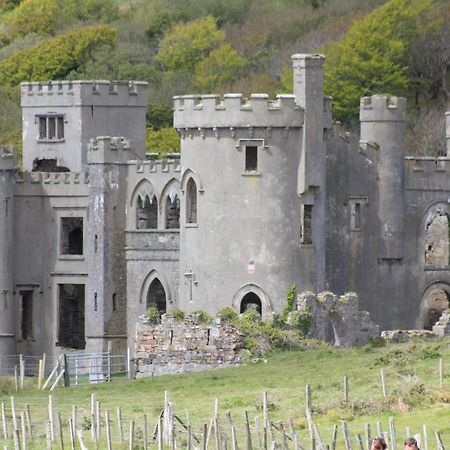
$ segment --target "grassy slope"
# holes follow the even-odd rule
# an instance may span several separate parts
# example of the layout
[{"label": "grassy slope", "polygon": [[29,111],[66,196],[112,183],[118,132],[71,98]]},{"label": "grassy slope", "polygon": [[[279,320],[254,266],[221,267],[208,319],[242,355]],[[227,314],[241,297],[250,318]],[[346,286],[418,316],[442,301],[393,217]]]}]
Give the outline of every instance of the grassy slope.
[{"label": "grassy slope", "polygon": [[[243,431],[242,413],[247,410],[252,420],[255,415],[261,416],[261,400],[263,391],[268,390],[272,419],[286,421],[291,417],[300,433],[301,443],[306,440],[306,423],[303,412],[305,383],[312,384],[314,417],[324,438],[330,440],[333,424],[345,418],[349,421],[351,434],[363,433],[365,423],[370,422],[374,430],[377,419],[382,421],[384,429],[388,429],[388,416],[394,416],[397,426],[398,441],[403,439],[405,426],[410,426],[413,433],[420,432],[423,422],[427,424],[434,444],[433,430],[440,429],[445,443],[450,443],[450,408],[446,402],[450,402],[450,376],[445,378],[446,390],[438,389],[438,358],[442,357],[448,371],[450,367],[450,339],[426,344],[405,344],[380,348],[365,347],[356,349],[338,350],[327,348],[303,352],[283,352],[270,355],[267,362],[254,363],[238,368],[211,372],[154,378],[135,381],[116,381],[106,384],[54,390],[56,409],[67,418],[74,403],[79,407],[80,417],[89,414],[90,392],[95,392],[102,405],[103,411],[109,410],[114,418],[116,406],[121,405],[125,425],[132,417],[141,424],[144,413],[148,415],[152,429],[163,403],[164,390],[169,390],[175,412],[184,418],[187,409],[196,431],[213,416],[214,397],[219,399],[222,414],[229,408],[238,424],[238,430]],[[26,402],[30,403],[33,419],[42,423],[39,427],[42,433],[48,392],[26,390],[15,395],[19,411]],[[379,372],[381,366],[386,367],[390,391],[396,393],[383,403],[381,393]],[[340,401],[342,397],[342,381],[344,374],[350,378],[350,406],[345,407]],[[9,392],[3,392],[0,396],[0,401],[9,402]],[[420,392],[424,383],[426,391]]]}]

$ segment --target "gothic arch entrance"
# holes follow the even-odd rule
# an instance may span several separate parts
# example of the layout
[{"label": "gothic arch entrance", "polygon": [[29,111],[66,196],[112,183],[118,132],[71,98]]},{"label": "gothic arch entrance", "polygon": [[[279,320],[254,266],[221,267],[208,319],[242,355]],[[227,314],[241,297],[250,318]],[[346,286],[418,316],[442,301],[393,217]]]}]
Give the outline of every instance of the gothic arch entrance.
[{"label": "gothic arch entrance", "polygon": [[438,283],[431,284],[425,291],[422,297],[419,320],[418,321],[419,327],[426,329],[431,330],[433,326],[438,320],[444,310],[449,308],[450,304],[450,286],[445,283]]},{"label": "gothic arch entrance", "polygon": [[262,304],[261,300],[256,293],[252,292],[248,292],[242,299],[240,305],[240,313],[243,313],[250,310],[254,310],[258,312],[260,314],[262,314]]},{"label": "gothic arch entrance", "polygon": [[150,285],[148,289],[147,296],[147,309],[151,307],[155,307],[158,311],[160,315],[165,314],[167,310],[167,302],[166,293],[164,288],[162,284],[158,278],[154,278]]}]

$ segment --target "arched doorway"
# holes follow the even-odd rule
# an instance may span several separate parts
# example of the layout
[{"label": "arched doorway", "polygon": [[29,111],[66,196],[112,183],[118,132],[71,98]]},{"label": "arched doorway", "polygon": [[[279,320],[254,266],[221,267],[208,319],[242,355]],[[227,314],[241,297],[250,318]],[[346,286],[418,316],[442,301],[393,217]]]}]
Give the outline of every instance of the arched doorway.
[{"label": "arched doorway", "polygon": [[147,308],[153,307],[157,308],[160,315],[165,314],[167,309],[167,303],[166,294],[163,286],[158,278],[155,278],[151,283],[148,290],[147,297]]},{"label": "arched doorway", "polygon": [[425,293],[422,302],[421,315],[423,323],[423,329],[432,330],[432,328],[439,319],[443,311],[449,308],[449,304],[450,296],[448,290],[444,289],[443,286],[437,285],[429,287]]},{"label": "arched doorway", "polygon": [[262,304],[261,300],[258,295],[253,292],[249,292],[242,298],[240,306],[240,313],[245,313],[243,312],[254,310],[258,312],[260,314],[262,314]]}]

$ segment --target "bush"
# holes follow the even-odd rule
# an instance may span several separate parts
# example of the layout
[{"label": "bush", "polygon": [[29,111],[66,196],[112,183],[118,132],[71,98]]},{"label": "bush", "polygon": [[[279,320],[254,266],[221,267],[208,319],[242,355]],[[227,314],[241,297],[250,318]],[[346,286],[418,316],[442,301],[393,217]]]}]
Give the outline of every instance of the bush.
[{"label": "bush", "polygon": [[172,309],[167,312],[167,316],[172,317],[178,322],[182,322],[185,318],[185,314],[182,310],[178,308],[173,308],[175,309]]},{"label": "bush", "polygon": [[202,310],[200,310],[193,313],[197,316],[198,323],[211,323],[213,319],[213,317],[209,315],[209,314]]},{"label": "bush", "polygon": [[145,317],[149,323],[154,324],[159,324],[160,322],[160,314],[157,308],[155,307],[149,307],[146,312]]},{"label": "bush", "polygon": [[218,317],[220,317],[223,322],[233,322],[237,320],[238,319],[238,315],[235,310],[231,307],[226,307],[224,308],[217,313]]}]

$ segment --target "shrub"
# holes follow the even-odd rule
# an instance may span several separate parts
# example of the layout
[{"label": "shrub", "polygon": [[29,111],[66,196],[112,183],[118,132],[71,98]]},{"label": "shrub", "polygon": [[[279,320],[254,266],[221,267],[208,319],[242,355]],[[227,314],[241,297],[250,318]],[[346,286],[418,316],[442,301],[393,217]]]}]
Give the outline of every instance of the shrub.
[{"label": "shrub", "polygon": [[199,323],[211,323],[213,319],[209,314],[202,310],[200,310],[193,313],[197,316],[197,318]]},{"label": "shrub", "polygon": [[296,285],[297,284],[293,283],[288,290],[286,294],[286,304],[284,308],[281,316],[283,321],[286,322],[289,313],[295,310],[296,294]]},{"label": "shrub", "polygon": [[175,309],[172,309],[167,312],[167,316],[172,317],[178,322],[182,322],[185,318],[185,314],[182,310],[178,308],[173,308]]},{"label": "shrub", "polygon": [[152,324],[159,324],[160,322],[160,314],[157,308],[155,307],[151,307],[147,309],[145,316],[148,322]]},{"label": "shrub", "polygon": [[235,310],[231,307],[226,307],[224,308],[217,313],[218,317],[220,317],[223,322],[232,322],[238,319],[238,315]]}]

